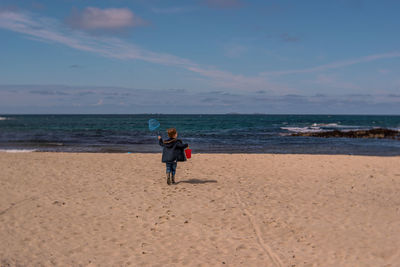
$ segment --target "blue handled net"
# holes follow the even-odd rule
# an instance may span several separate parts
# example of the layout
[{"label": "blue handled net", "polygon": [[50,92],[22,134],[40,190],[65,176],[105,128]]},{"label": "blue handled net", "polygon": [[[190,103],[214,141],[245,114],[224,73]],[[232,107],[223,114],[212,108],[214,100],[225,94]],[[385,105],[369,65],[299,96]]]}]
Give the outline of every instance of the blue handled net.
[{"label": "blue handled net", "polygon": [[152,131],[153,131],[159,128],[160,124],[156,119],[150,119],[148,122],[149,126],[149,130]]}]

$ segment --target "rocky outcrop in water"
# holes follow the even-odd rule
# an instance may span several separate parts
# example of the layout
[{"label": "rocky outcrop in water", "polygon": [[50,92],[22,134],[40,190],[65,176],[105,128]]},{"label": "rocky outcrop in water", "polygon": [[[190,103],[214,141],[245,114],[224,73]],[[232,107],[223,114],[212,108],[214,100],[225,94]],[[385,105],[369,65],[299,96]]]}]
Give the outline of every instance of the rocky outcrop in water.
[{"label": "rocky outcrop in water", "polygon": [[344,131],[335,130],[331,131],[321,132],[317,132],[295,133],[291,135],[293,136],[298,136],[319,137],[323,137],[327,138],[332,137],[358,138],[380,138],[380,139],[384,138],[395,139],[400,140],[400,131],[382,128],[375,128],[377,129],[366,130]]}]

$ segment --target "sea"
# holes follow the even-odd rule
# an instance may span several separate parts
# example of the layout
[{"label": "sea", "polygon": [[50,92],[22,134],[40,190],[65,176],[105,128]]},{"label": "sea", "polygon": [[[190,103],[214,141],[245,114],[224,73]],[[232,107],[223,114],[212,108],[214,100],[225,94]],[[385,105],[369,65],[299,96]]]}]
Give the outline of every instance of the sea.
[{"label": "sea", "polygon": [[[376,115],[266,115],[262,114],[246,115],[236,114],[214,115],[183,115],[142,114],[138,115],[0,115],[0,151],[13,152],[43,151],[52,152],[154,153],[160,153],[162,148],[158,145],[157,134],[166,137],[166,129],[173,127],[177,128],[180,139],[189,144],[193,153],[262,153],[291,154],[335,154],[358,155],[400,156],[400,140],[384,139],[324,138],[313,137],[291,136],[292,133],[303,132],[319,132],[335,130],[340,130],[344,131],[377,128],[381,127],[400,131],[400,116]],[[156,130],[150,131],[148,122],[151,118],[160,122],[160,127]]]}]

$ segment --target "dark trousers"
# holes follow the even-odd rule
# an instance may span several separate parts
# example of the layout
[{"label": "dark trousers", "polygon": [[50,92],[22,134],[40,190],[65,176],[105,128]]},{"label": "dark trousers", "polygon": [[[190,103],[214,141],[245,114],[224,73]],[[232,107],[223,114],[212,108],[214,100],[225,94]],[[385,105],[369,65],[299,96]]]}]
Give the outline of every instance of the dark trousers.
[{"label": "dark trousers", "polygon": [[167,162],[166,165],[166,173],[172,173],[172,175],[175,175],[176,170],[177,166],[177,162]]}]

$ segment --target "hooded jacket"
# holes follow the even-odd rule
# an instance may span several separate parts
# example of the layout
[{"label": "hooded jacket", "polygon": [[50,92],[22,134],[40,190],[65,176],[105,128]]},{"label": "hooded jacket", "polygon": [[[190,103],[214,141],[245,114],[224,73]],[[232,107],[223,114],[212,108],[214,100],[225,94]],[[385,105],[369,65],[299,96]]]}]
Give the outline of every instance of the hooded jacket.
[{"label": "hooded jacket", "polygon": [[170,138],[164,141],[161,137],[161,139],[159,139],[159,145],[163,147],[162,158],[162,162],[166,163],[167,162],[182,161],[186,161],[186,156],[184,152],[184,149],[188,147],[188,144],[183,144],[181,140],[180,139],[176,139]]}]

